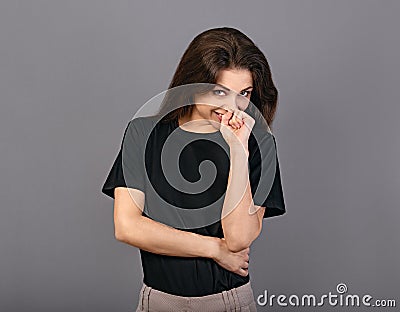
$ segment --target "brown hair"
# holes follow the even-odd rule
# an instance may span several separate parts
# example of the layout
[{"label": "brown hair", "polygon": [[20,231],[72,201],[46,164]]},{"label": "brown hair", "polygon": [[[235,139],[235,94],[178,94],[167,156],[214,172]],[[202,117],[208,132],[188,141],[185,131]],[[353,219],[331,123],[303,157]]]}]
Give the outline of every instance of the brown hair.
[{"label": "brown hair", "polygon": [[[265,119],[271,129],[277,106],[278,92],[273,82],[269,65],[265,56],[250,38],[237,29],[229,27],[222,27],[207,30],[197,35],[188,46],[179,63],[169,86],[169,89],[188,84],[204,83],[215,84],[219,71],[225,69],[246,69],[250,71],[253,79],[253,90],[251,94],[250,100],[257,108]],[[171,110],[171,102],[167,100],[161,104],[157,114],[161,115],[163,121],[176,120],[191,113],[193,108],[193,104],[181,107]]]}]

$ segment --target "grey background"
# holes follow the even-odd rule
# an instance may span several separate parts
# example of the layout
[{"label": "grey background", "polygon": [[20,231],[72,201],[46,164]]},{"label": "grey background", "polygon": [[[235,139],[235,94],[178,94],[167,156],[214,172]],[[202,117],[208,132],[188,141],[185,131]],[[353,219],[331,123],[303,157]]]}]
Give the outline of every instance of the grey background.
[{"label": "grey background", "polygon": [[[253,39],[267,57],[280,93],[278,111],[273,130],[277,140],[287,212],[284,216],[264,220],[262,232],[251,248],[250,274],[256,298],[265,290],[270,294],[320,294],[336,293],[336,284],[346,283],[350,294],[371,294],[374,299],[396,299],[399,306],[400,262],[399,224],[400,183],[399,62],[398,17],[400,3],[396,1],[164,1],[4,1],[0,1],[0,145],[1,149],[0,282],[0,311],[131,311],[135,309],[142,278],[138,249],[114,240],[113,202],[100,191],[120,145],[125,125],[144,102],[167,88],[180,57],[193,37],[205,29],[221,26],[237,27]],[[320,308],[260,307],[260,311],[339,311],[354,310],[326,305]],[[390,312],[396,309],[371,309]]]}]

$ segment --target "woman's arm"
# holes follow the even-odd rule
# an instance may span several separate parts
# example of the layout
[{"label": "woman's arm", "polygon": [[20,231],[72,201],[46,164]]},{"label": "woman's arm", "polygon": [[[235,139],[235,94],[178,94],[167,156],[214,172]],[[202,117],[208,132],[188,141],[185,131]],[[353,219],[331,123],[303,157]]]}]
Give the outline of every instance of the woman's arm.
[{"label": "woman's arm", "polygon": [[234,252],[250,246],[253,241],[257,238],[261,231],[262,227],[262,223],[265,207],[255,206],[253,202],[249,179],[248,162],[249,150],[241,145],[235,146],[233,143],[230,147],[230,169],[227,188],[223,205],[221,222],[225,238],[229,249]]},{"label": "woman's arm", "polygon": [[115,235],[116,239],[147,251],[159,254],[174,256],[191,257],[205,257],[214,259],[217,256],[221,239],[217,237],[206,236],[176,229],[142,215],[142,211],[144,206],[144,193],[135,189],[128,189],[124,187],[117,187],[114,192],[115,196],[114,205],[114,217]]},{"label": "woman's arm", "polygon": [[190,232],[178,230],[153,220],[142,215],[142,211],[144,206],[144,193],[135,189],[130,189],[123,187],[116,187],[114,193],[115,200],[114,205],[115,236],[118,240],[147,251],[154,253],[172,256],[191,257],[205,257],[213,259],[216,263],[226,269],[242,276],[248,276],[249,247],[237,252],[232,252],[227,246],[226,240],[216,237],[206,236]]}]

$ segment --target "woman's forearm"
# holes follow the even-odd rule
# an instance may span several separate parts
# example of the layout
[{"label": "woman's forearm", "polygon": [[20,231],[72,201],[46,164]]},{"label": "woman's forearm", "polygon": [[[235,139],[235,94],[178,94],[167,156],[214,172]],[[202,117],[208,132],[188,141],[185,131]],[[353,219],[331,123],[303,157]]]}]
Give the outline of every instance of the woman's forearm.
[{"label": "woman's forearm", "polygon": [[230,147],[230,169],[227,188],[223,205],[221,222],[224,234],[227,244],[232,251],[240,250],[249,246],[256,239],[260,232],[260,228],[259,219],[254,206],[249,179],[248,160],[248,151],[242,147]]},{"label": "woman's forearm", "polygon": [[195,233],[176,229],[142,215],[138,218],[125,225],[122,237],[117,239],[136,247],[153,253],[171,256],[190,257],[205,257],[213,259],[218,255],[219,249],[219,242],[220,238],[202,235]]}]

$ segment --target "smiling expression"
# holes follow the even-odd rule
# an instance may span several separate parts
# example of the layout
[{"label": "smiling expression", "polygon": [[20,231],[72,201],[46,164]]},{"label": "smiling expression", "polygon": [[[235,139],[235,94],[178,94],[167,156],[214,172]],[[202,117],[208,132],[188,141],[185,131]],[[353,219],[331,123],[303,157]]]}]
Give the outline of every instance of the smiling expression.
[{"label": "smiling expression", "polygon": [[237,110],[238,109],[244,111],[248,106],[253,88],[253,84],[251,72],[245,69],[226,69],[220,71],[217,77],[217,82],[212,90],[205,94],[199,95],[195,95],[194,102],[196,102],[190,117],[187,116],[179,121],[180,126],[189,121],[200,121],[192,124],[197,128],[201,126],[201,132],[212,132],[219,128],[219,124],[221,121],[221,116],[226,112],[226,108],[233,110]]}]

